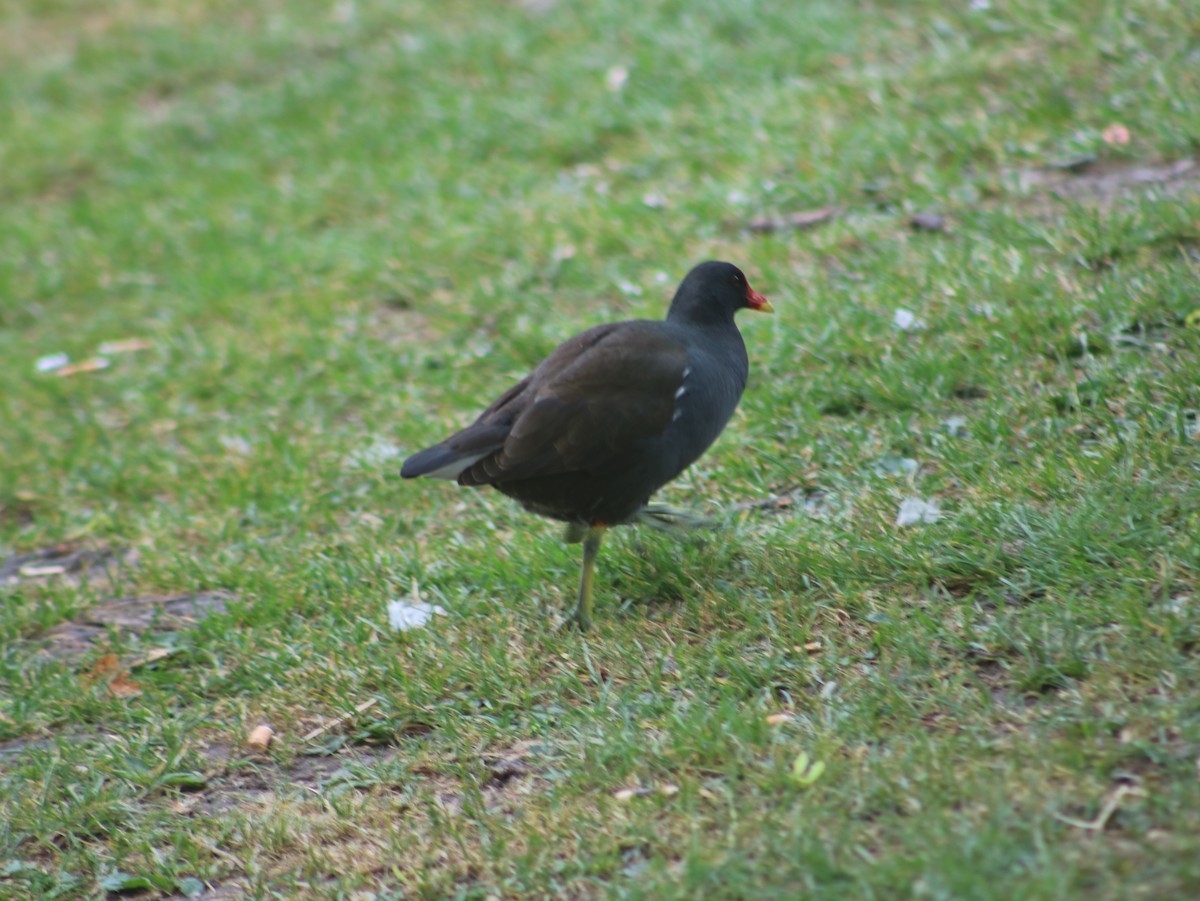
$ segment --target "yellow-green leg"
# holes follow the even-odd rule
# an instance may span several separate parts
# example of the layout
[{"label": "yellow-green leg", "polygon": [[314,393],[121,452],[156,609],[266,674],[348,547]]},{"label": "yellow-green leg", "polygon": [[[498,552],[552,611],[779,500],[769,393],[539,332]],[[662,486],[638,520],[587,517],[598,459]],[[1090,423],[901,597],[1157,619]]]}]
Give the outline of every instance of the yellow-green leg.
[{"label": "yellow-green leg", "polygon": [[583,562],[579,593],[575,609],[568,618],[568,622],[578,626],[582,632],[588,630],[591,624],[593,607],[593,590],[595,563],[605,529],[604,525],[588,527],[583,537]]}]

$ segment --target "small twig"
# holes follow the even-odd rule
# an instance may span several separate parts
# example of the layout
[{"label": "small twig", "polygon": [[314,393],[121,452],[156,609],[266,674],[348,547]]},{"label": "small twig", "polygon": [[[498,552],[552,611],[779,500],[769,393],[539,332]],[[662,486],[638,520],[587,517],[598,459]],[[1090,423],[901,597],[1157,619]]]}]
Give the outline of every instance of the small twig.
[{"label": "small twig", "polygon": [[240,870],[244,870],[246,865],[245,861],[226,851],[219,847],[214,839],[197,836],[199,842],[216,856],[221,858],[232,864]]},{"label": "small twig", "polygon": [[824,363],[831,365],[831,360],[827,357],[800,343],[794,341],[793,347],[797,350],[803,353],[806,353]]},{"label": "small twig", "polygon": [[789,214],[779,217],[762,216],[746,223],[746,228],[753,233],[769,233],[786,230],[798,230],[811,228],[830,220],[840,213],[840,208],[832,205],[812,210]]},{"label": "small twig", "polygon": [[378,703],[378,699],[373,698],[356,706],[354,710],[332,720],[306,734],[303,738],[304,741],[311,741],[328,731],[350,720],[374,706]]},{"label": "small twig", "polygon": [[803,504],[813,494],[820,495],[819,491],[812,492],[806,487],[801,485],[783,491],[779,493],[770,493],[764,498],[751,501],[738,502],[732,505],[731,510],[736,512],[757,510],[778,511],[794,507],[798,503]]},{"label": "small twig", "polygon": [[1096,817],[1090,821],[1083,821],[1068,817],[1057,812],[1052,812],[1053,816],[1060,821],[1081,829],[1100,832],[1104,830],[1109,820],[1120,806],[1124,798],[1130,795],[1138,795],[1145,794],[1139,788],[1125,784],[1120,784],[1112,793]]}]

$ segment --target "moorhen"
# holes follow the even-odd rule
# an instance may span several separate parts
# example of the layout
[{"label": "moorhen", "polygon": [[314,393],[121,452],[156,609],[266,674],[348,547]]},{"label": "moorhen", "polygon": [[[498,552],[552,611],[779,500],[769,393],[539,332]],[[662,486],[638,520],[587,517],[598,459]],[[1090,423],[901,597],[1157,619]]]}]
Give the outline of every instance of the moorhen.
[{"label": "moorhen", "polygon": [[578,599],[570,620],[586,631],[591,622],[594,564],[605,528],[637,521],[669,521],[679,514],[647,503],[653,494],[697,459],[720,434],[740,400],[748,375],[748,357],[733,314],[744,308],[772,313],[770,302],[752,289],[740,269],[727,262],[704,262],[691,270],[677,289],[664,322],[637,320],[596,326],[562,343],[528,376],[500,396],[467,428],[405,460],[401,476],[452,479],[464,486],[489,485],[518,501],[532,513],[567,522],[567,541],[583,541],[583,567]]}]

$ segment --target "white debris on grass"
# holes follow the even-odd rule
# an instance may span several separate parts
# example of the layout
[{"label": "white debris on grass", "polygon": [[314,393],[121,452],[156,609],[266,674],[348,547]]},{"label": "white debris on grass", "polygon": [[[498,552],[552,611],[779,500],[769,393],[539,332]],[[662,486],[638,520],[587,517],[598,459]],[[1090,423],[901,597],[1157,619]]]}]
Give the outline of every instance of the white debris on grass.
[{"label": "white debris on grass", "polygon": [[444,615],[448,612],[439,605],[408,599],[394,599],[388,602],[388,618],[390,626],[397,631],[407,631],[425,626],[435,615]]},{"label": "white debris on grass", "polygon": [[953,437],[966,437],[969,433],[967,426],[968,421],[965,416],[958,415],[954,415],[943,420],[943,426],[948,434]]},{"label": "white debris on grass", "polygon": [[64,353],[57,353],[43,356],[37,359],[35,363],[35,367],[36,371],[41,373],[50,372],[60,369],[70,363],[70,356]]},{"label": "white debris on grass", "polygon": [[880,475],[897,475],[907,477],[912,477],[918,472],[920,465],[916,459],[892,455],[888,455],[879,459],[873,466],[874,471]]},{"label": "white debris on grass", "polygon": [[895,523],[898,526],[907,526],[919,524],[929,524],[937,522],[941,516],[941,511],[936,501],[927,501],[918,497],[908,497],[901,503]]},{"label": "white debris on grass", "polygon": [[627,67],[621,65],[617,65],[610,68],[607,72],[605,78],[606,86],[610,92],[619,92],[625,85],[629,77],[629,71]]},{"label": "white debris on grass", "polygon": [[926,324],[911,311],[901,308],[897,308],[894,313],[893,320],[893,324],[899,331],[918,331],[926,328]]}]

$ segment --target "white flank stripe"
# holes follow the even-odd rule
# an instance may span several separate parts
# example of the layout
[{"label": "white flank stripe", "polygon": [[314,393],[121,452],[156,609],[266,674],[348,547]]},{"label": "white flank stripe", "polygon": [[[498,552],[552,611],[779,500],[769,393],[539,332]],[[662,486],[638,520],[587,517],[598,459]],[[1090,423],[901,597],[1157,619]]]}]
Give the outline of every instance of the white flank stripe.
[{"label": "white flank stripe", "polygon": [[476,455],[458,459],[440,468],[424,474],[425,478],[456,480],[463,471],[473,465],[488,454],[481,453]]}]

